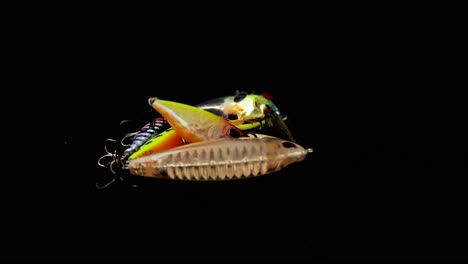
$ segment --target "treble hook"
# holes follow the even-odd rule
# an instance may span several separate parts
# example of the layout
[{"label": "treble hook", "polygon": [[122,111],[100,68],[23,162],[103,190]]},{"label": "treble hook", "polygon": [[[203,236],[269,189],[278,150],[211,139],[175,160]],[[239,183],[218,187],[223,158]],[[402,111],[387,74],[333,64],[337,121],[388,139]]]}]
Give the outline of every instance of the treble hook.
[{"label": "treble hook", "polygon": [[[106,139],[104,143],[104,149],[106,153],[98,159],[98,165],[105,168],[109,168],[109,169],[114,175],[111,180],[107,183],[105,185],[101,186],[97,183],[96,184],[96,188],[101,189],[108,187],[111,184],[116,181],[117,175],[116,171],[114,169],[115,164],[120,163],[120,158],[118,154],[117,153],[117,149],[112,152],[108,149],[108,146],[109,142],[116,143],[117,141],[113,139]],[[103,163],[104,158],[111,158],[111,161],[107,162],[108,163]]]},{"label": "treble hook", "polygon": [[[102,156],[98,159],[98,165],[105,168],[109,168],[109,169],[113,175],[112,179],[106,183],[102,185],[98,183],[95,184],[96,188],[99,189],[103,189],[118,181],[123,182],[124,182],[122,175],[119,175],[114,168],[119,163],[122,167],[119,169],[128,169],[127,166],[129,165],[123,163],[122,160],[126,159],[126,156],[120,156],[117,152],[117,150],[111,151],[108,149],[109,142],[116,143],[117,143],[117,141],[113,139],[106,139],[104,143],[104,147],[106,154]],[[111,158],[111,161],[105,163],[102,161],[106,158]],[[139,186],[131,184],[130,186],[134,187],[134,188]]]},{"label": "treble hook", "polygon": [[[98,159],[98,165],[105,168],[108,167],[109,167],[113,174],[116,174],[115,170],[113,169],[113,165],[118,162],[120,162],[120,158],[118,154],[117,155],[117,150],[112,151],[114,152],[109,151],[108,147],[107,146],[108,142],[111,142],[116,143],[117,141],[113,139],[106,139],[104,145],[104,147],[106,154],[105,154]],[[112,159],[111,161],[106,163],[102,163],[102,159],[109,157]]]}]

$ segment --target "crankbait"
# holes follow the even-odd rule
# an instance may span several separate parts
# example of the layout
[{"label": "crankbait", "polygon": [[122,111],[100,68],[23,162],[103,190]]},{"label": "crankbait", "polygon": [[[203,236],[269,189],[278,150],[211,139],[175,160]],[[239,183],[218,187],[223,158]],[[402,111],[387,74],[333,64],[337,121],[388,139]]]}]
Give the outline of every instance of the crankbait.
[{"label": "crankbait", "polygon": [[310,149],[306,150],[301,146],[292,142],[273,137],[250,138],[224,118],[199,108],[180,103],[152,98],[148,102],[168,121],[177,135],[188,140],[189,144],[180,146],[135,159],[129,159],[129,173],[149,177],[156,177],[191,180],[214,180],[237,179],[268,174],[277,171],[294,162],[302,161],[307,153],[313,151]]},{"label": "crankbait", "polygon": [[[203,130],[212,133],[215,128],[214,123],[208,124],[208,120],[217,120],[218,123],[226,123],[223,119],[206,112],[215,113],[226,118],[230,116],[230,122],[242,131],[234,129],[229,131],[231,137],[235,137],[242,136],[242,132],[248,133],[257,131],[266,132],[277,137],[294,142],[294,140],[286,125],[277,108],[272,102],[259,95],[247,95],[243,101],[235,102],[240,99],[233,96],[213,99],[197,109],[191,106],[173,102],[169,102],[170,105],[163,106],[160,102],[156,105],[152,102],[149,103],[168,120],[167,115],[178,115],[170,118],[174,120],[183,119],[186,121],[180,126],[187,126],[190,122],[192,125],[191,129]],[[184,135],[177,135],[171,126],[169,129],[153,136],[146,141],[143,145],[128,158],[128,160],[156,153],[163,150],[168,149],[191,142],[199,141],[201,139],[190,140],[190,136]],[[202,140],[213,139],[214,135],[204,135]],[[239,116],[233,117],[235,111],[231,110],[235,107]],[[187,127],[186,129],[179,128],[179,131],[189,131]],[[169,111],[162,109],[172,107]],[[200,120],[207,123],[203,125]],[[224,108],[225,112],[219,110]],[[197,131],[196,133],[201,133],[201,131]],[[213,110],[218,109],[218,112]],[[190,132],[195,133],[195,131]]]},{"label": "crankbait", "polygon": [[[143,157],[160,153],[181,147],[185,144],[217,140],[224,138],[230,140],[238,138],[258,137],[251,132],[265,132],[295,144],[292,136],[284,122],[286,116],[282,115],[274,103],[262,95],[238,92],[233,96],[221,97],[207,101],[195,107],[179,103],[151,98],[148,101],[152,107],[158,111],[163,117],[156,118],[137,132],[126,135],[121,141],[122,146],[127,147],[120,156],[118,151],[109,152],[105,144],[107,154],[99,159],[98,164],[103,167],[108,167],[116,175],[113,165],[122,164],[121,169],[127,170],[130,161],[135,165],[134,159],[140,162]],[[101,160],[109,157],[113,159],[110,163],[103,164]],[[123,141],[133,136],[133,140],[130,144],[124,145]],[[104,187],[115,181],[117,174],[112,181],[108,183]],[[110,139],[105,142],[116,142]],[[133,174],[133,169],[128,171]]]},{"label": "crankbait", "polygon": [[293,142],[267,136],[268,137],[220,139],[189,144],[181,146],[150,155],[130,160],[128,168],[131,174],[150,177],[185,180],[226,180],[239,179],[263,175],[278,171],[292,163],[301,161],[305,159],[306,154],[314,151],[310,148],[306,149],[298,144]]},{"label": "crankbait", "polygon": [[[215,98],[196,105],[195,106],[225,118],[229,120],[240,129],[247,132],[251,132],[263,127],[265,122],[261,121],[265,119],[264,109],[267,108],[273,112],[266,114],[270,117],[277,116],[281,121],[275,124],[276,128],[284,127],[280,130],[288,129],[282,120],[286,119],[285,115],[281,114],[276,105],[270,100],[264,97],[264,95],[252,94],[237,91],[235,95]],[[147,124],[136,133],[127,134],[122,141],[133,136],[133,140],[123,152],[122,159],[140,157],[152,153],[160,151],[163,146],[159,145],[164,143],[172,145],[181,143],[172,136],[169,132],[159,136],[157,140],[150,142],[150,147],[147,141],[155,136],[160,134],[170,127],[166,120],[159,117]],[[294,140],[289,132],[283,133],[277,136],[292,141]],[[141,148],[140,153],[136,153]],[[129,156],[134,153],[134,156]],[[155,148],[153,152],[152,148]]]}]

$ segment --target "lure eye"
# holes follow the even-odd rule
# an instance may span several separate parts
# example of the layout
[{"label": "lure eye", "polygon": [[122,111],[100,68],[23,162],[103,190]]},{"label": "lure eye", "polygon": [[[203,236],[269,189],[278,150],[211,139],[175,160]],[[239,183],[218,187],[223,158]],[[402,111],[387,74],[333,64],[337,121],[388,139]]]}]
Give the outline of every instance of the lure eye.
[{"label": "lure eye", "polygon": [[284,148],[295,148],[296,146],[296,145],[290,142],[286,141],[287,142],[283,142],[282,145]]},{"label": "lure eye", "polygon": [[235,114],[228,114],[228,119],[231,120],[237,120],[238,118],[239,117]]},{"label": "lure eye", "polygon": [[239,131],[235,129],[231,128],[231,130],[230,128],[228,132],[229,136],[230,136],[234,138],[239,138],[241,135]]}]

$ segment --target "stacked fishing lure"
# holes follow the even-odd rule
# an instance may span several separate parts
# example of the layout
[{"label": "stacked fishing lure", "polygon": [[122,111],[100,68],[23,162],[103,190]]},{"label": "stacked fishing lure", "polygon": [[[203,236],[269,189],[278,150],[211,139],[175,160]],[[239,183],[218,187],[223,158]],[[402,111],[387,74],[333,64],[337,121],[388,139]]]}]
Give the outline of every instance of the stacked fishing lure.
[{"label": "stacked fishing lure", "polygon": [[[155,97],[149,98],[148,103],[162,116],[156,118],[147,124],[137,132],[128,134],[124,139],[131,139],[130,143],[122,153],[109,152],[99,159],[98,164],[115,172],[116,165],[134,175],[150,177],[183,180],[226,180],[239,179],[263,175],[278,171],[291,164],[304,160],[307,154],[312,152],[312,148],[307,149],[296,143],[285,123],[286,116],[282,115],[275,104],[266,96],[258,94],[249,94],[242,92],[238,92],[233,96],[222,97],[210,100],[195,106],[160,99]],[[111,162],[103,163],[104,158],[110,158]]]}]

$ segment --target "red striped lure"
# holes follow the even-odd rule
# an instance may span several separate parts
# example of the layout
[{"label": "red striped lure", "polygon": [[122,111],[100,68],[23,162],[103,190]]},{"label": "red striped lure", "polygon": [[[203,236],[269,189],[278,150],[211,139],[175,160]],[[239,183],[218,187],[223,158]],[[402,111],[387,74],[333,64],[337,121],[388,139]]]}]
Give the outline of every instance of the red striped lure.
[{"label": "red striped lure", "polygon": [[[300,161],[304,159],[306,154],[313,151],[296,144],[284,121],[286,118],[280,114],[275,104],[270,100],[261,95],[238,93],[234,96],[220,97],[195,106],[154,98],[149,99],[149,104],[162,115],[146,125],[136,133],[128,134],[124,139],[133,136],[133,141],[127,147],[120,156],[115,152],[109,152],[100,159],[98,163],[114,172],[112,165],[119,163],[125,164],[121,167],[128,170],[131,174],[152,177],[192,180],[220,180],[240,178],[262,175],[279,170],[295,161]],[[278,137],[269,136],[253,139],[258,131],[272,134]],[[282,150],[287,150],[288,154],[294,149],[298,158],[292,160],[289,155],[285,156]],[[113,161],[105,165],[100,162],[103,157],[112,157]],[[253,159],[258,154],[261,160]],[[211,163],[207,165],[205,159],[209,159]],[[242,158],[235,153],[243,153]],[[143,168],[151,168],[151,173]]]}]

